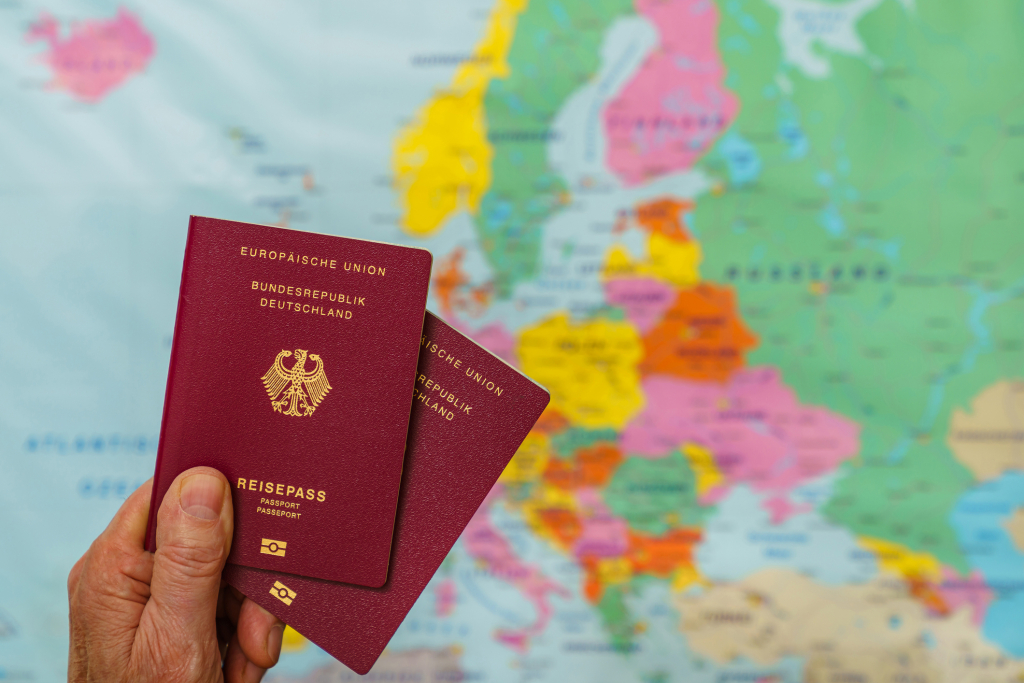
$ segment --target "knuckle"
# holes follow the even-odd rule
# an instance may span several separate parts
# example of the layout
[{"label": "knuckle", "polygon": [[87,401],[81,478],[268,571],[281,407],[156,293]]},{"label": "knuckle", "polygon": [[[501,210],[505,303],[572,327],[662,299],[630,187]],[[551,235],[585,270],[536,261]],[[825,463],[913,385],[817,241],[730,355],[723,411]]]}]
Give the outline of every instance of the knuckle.
[{"label": "knuckle", "polygon": [[192,683],[216,680],[219,658],[211,643],[207,640],[197,638],[176,621],[153,623],[153,628],[140,634],[138,649],[146,655],[137,659],[136,663],[144,666],[143,670],[130,671],[129,680],[158,680],[162,683]]},{"label": "knuckle", "polygon": [[102,538],[96,540],[88,551],[73,567],[68,578],[69,598],[84,584],[88,593],[94,596],[107,596],[120,599],[127,599],[138,602],[148,597],[148,586],[151,563],[151,559],[118,544],[109,542]]},{"label": "knuckle", "polygon": [[67,581],[67,589],[69,600],[73,598],[80,580],[85,557],[83,555],[72,567],[69,573]]},{"label": "knuckle", "polygon": [[221,544],[214,546],[192,542],[185,540],[179,540],[165,544],[157,549],[157,556],[163,563],[184,575],[195,577],[204,577],[219,573],[221,565],[226,556],[225,549]]}]

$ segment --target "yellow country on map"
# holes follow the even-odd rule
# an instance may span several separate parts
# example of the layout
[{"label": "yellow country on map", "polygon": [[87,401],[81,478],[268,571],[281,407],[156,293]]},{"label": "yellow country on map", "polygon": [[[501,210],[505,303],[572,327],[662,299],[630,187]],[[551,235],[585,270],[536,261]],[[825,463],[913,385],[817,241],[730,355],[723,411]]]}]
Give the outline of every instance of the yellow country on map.
[{"label": "yellow country on map", "polygon": [[463,209],[478,211],[480,200],[491,184],[491,161],[493,152],[487,139],[483,100],[490,81],[510,74],[507,58],[514,34],[518,15],[525,9],[528,0],[498,0],[491,14],[483,37],[477,45],[471,58],[460,65],[448,87],[438,91],[417,112],[413,121],[399,132],[394,144],[392,162],[395,183],[403,206],[402,227],[412,234],[425,235],[435,231],[451,213]]},{"label": "yellow country on map", "polygon": [[696,476],[698,496],[703,496],[717,486],[725,481],[725,477],[717,466],[713,454],[705,448],[693,443],[687,443],[681,448],[682,452],[688,460]]},{"label": "yellow country on map", "polygon": [[610,249],[605,260],[604,274],[606,278],[649,276],[679,287],[691,286],[700,282],[699,267],[702,257],[700,245],[696,242],[680,242],[660,233],[652,233],[648,240],[648,260],[635,260],[625,247],[617,245]]},{"label": "yellow country on map", "polygon": [[573,324],[565,314],[560,314],[524,330],[519,337],[518,352],[523,371],[547,388],[551,395],[551,406],[563,414],[574,424],[593,429],[609,427],[619,429],[644,405],[637,365],[642,356],[642,345],[637,331],[629,323],[600,319]]},{"label": "yellow country on map", "polygon": [[550,455],[549,439],[546,435],[536,432],[530,432],[525,439],[499,478],[499,482],[510,484],[530,483],[540,479],[547,465]]},{"label": "yellow country on map", "polygon": [[936,584],[942,582],[942,569],[940,561],[930,554],[915,552],[899,544],[881,539],[868,537],[859,537],[859,543],[877,556],[880,567],[887,572],[909,579],[913,578],[924,579]]}]

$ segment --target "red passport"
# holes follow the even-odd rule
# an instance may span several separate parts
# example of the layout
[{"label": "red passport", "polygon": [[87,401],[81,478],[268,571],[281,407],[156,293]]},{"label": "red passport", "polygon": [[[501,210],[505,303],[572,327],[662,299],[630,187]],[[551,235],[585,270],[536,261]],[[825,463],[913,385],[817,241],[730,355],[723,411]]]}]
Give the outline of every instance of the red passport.
[{"label": "red passport", "polygon": [[392,549],[391,569],[385,586],[374,589],[228,565],[223,576],[231,584],[359,674],[369,671],[472,517],[548,403],[549,397],[545,390],[428,312],[424,323],[407,450]]},{"label": "red passport", "polygon": [[426,250],[232,221],[192,217],[187,239],[147,535],[147,549],[155,550],[156,509],[177,473],[200,464],[220,469],[232,485],[236,529],[229,561],[248,566],[376,587],[386,581],[432,257]]}]

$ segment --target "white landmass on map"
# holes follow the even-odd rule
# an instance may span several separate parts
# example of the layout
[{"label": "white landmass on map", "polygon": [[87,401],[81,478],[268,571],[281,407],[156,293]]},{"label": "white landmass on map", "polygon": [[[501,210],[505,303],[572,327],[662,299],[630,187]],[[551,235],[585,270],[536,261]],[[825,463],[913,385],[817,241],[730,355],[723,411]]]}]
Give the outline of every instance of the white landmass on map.
[{"label": "white landmass on map", "polygon": [[865,14],[881,4],[882,0],[856,0],[843,4],[834,4],[804,0],[766,0],[781,13],[777,34],[784,53],[784,60],[796,67],[810,78],[823,79],[831,75],[831,66],[828,59],[815,52],[815,45],[819,44],[833,51],[853,56],[864,57],[868,56],[867,50],[856,31],[856,25]]}]

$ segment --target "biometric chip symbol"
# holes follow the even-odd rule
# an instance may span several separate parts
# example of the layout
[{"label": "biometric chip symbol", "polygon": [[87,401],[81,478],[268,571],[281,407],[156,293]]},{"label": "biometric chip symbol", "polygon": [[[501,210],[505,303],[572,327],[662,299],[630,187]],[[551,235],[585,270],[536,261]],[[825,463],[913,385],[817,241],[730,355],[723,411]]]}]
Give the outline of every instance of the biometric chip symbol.
[{"label": "biometric chip symbol", "polygon": [[290,606],[292,602],[297,596],[297,594],[279,581],[275,581],[274,585],[270,589],[270,594],[277,598],[286,605]]},{"label": "biometric chip symbol", "polygon": [[286,553],[287,542],[263,538],[261,544],[261,554],[266,554],[280,557],[284,557]]}]

